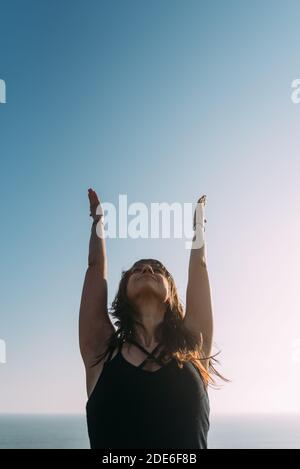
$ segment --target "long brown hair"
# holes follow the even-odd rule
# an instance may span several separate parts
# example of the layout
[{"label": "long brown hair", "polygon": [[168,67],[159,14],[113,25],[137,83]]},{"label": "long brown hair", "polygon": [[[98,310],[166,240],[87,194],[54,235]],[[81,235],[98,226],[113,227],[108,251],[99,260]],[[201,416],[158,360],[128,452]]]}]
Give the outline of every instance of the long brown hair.
[{"label": "long brown hair", "polygon": [[[155,333],[156,340],[161,342],[164,348],[158,356],[159,361],[167,360],[172,357],[176,360],[179,367],[182,368],[184,362],[192,362],[197,369],[206,386],[210,384],[215,385],[214,374],[223,380],[228,381],[214,368],[213,363],[219,363],[215,358],[216,355],[208,357],[204,356],[202,348],[202,343],[199,339],[199,335],[195,334],[186,328],[183,321],[184,315],[184,309],[179,297],[174,279],[163,264],[159,261],[155,259],[140,259],[134,263],[130,269],[126,270],[122,270],[121,281],[120,279],[118,290],[112,303],[110,310],[112,317],[116,319],[117,330],[111,335],[108,341],[108,348],[97,360],[95,364],[100,362],[110,350],[114,349],[122,343],[131,339],[136,339],[135,325],[145,329],[143,325],[138,319],[138,315],[134,306],[127,296],[127,285],[129,277],[134,267],[142,262],[145,263],[150,262],[157,265],[167,278],[169,283],[170,293],[163,321],[157,327]],[[206,366],[203,365],[202,361],[206,362]]]}]

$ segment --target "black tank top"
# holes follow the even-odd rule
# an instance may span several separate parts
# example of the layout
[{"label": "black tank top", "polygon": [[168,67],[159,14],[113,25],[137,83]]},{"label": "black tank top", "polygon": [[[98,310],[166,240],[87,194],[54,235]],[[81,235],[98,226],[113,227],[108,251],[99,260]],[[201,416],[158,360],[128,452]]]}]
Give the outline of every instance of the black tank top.
[{"label": "black tank top", "polygon": [[[209,400],[205,385],[196,367],[190,362],[185,362],[181,370],[174,358],[156,371],[147,371],[142,368],[147,359],[140,365],[136,366],[128,362],[121,354],[121,344],[115,357],[111,360],[112,350],[103,367],[100,377],[87,402],[86,407],[87,423],[91,449],[131,448],[181,449],[207,449],[207,435],[209,428]],[[147,354],[161,364],[153,355],[159,345],[150,353],[137,343],[132,341]]]}]

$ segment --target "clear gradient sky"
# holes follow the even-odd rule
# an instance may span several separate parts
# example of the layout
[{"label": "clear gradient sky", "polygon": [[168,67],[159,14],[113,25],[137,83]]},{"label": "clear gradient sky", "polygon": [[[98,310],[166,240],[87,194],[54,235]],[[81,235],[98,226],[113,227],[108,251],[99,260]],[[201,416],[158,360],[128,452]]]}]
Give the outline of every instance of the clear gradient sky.
[{"label": "clear gradient sky", "polygon": [[[7,363],[0,366],[0,412],[83,413],[86,399],[84,370],[78,347],[78,314],[83,281],[86,269],[91,220],[89,216],[87,189],[92,186],[103,200],[117,204],[119,194],[127,194],[129,202],[194,202],[204,192],[207,196],[206,219],[207,259],[213,298],[216,347],[221,349],[221,371],[233,381],[218,391],[210,391],[212,413],[300,412],[300,363],[293,359],[293,343],[300,340],[299,243],[300,106],[291,102],[291,81],[300,77],[300,2],[291,0],[215,1],[187,0],[112,0],[0,0],[0,78],[6,81],[8,102],[0,107],[0,200],[1,208],[0,255],[0,337],[7,343]],[[109,303],[113,299],[122,270],[140,257],[155,257],[161,260],[174,275],[181,297],[184,302],[189,253],[184,247],[184,240],[141,240],[117,239],[107,241],[109,268]]]}]

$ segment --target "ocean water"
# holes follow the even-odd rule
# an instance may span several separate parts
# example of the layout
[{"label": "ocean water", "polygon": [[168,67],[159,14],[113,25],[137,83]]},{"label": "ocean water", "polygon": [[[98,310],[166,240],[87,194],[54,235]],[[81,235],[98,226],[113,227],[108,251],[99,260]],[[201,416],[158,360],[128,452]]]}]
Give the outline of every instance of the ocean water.
[{"label": "ocean water", "polygon": [[[268,415],[244,416],[212,416],[208,441],[209,448],[256,449],[281,448],[285,449],[294,448],[300,449],[300,415]],[[0,449],[9,448],[89,448],[89,444],[85,416],[80,415],[0,415]]]}]

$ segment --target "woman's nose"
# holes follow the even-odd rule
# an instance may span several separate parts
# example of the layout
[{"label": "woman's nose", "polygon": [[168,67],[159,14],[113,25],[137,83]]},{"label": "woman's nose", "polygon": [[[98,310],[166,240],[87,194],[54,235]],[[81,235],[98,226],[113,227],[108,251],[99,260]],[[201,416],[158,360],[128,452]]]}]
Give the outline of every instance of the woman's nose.
[{"label": "woman's nose", "polygon": [[143,266],[142,271],[143,273],[149,271],[152,273],[153,273],[153,270],[151,266],[147,264]]}]

